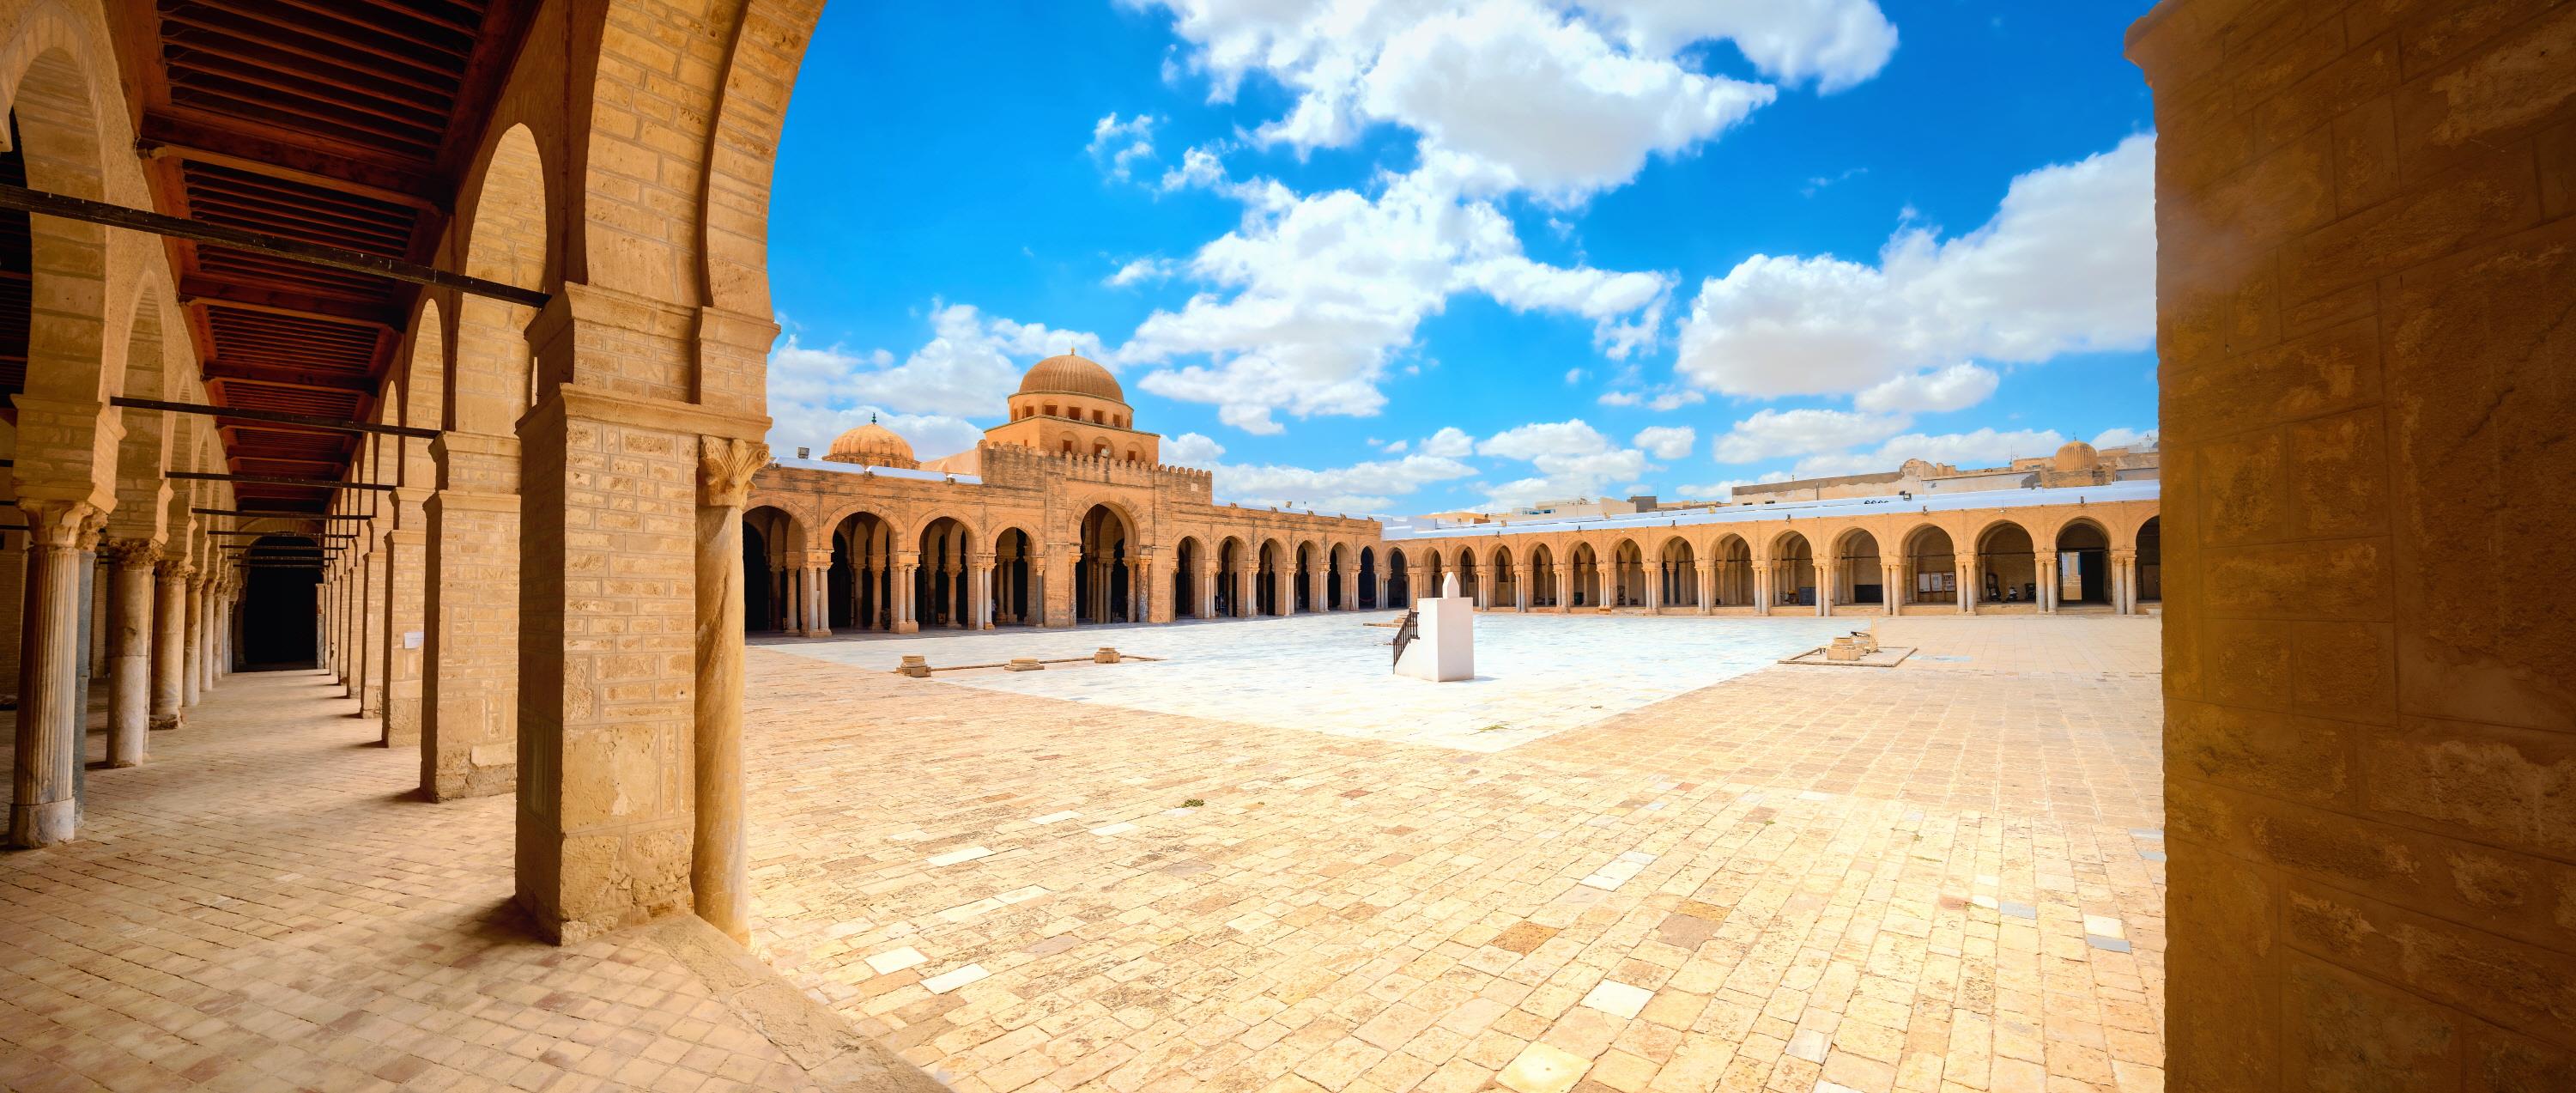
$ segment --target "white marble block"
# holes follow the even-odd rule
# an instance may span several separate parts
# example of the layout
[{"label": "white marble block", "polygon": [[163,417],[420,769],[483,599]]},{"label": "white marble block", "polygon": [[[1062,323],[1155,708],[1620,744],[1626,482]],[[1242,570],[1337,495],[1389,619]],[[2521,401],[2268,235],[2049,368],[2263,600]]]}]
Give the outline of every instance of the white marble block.
[{"label": "white marble block", "polygon": [[1472,600],[1459,595],[1454,574],[1445,583],[1443,596],[1423,598],[1417,601],[1418,636],[1406,648],[1395,669],[1398,674],[1429,681],[1442,682],[1472,679],[1475,673],[1473,639],[1474,614]]}]

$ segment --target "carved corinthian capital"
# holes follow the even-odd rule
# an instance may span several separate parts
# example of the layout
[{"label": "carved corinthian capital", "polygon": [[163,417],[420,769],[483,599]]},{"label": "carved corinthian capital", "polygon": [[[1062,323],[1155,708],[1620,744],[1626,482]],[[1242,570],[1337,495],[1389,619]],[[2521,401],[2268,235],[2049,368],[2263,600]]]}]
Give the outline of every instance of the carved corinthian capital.
[{"label": "carved corinthian capital", "polygon": [[148,539],[118,539],[104,542],[101,547],[101,556],[107,561],[119,567],[136,568],[150,568],[158,561],[160,545]]},{"label": "carved corinthian capital", "polygon": [[713,507],[742,508],[747,504],[750,482],[755,473],[770,461],[770,450],[764,442],[702,436],[699,474],[703,503]]},{"label": "carved corinthian capital", "polygon": [[106,513],[82,500],[22,499],[16,503],[24,518],[32,541],[35,545],[57,549],[94,550],[106,523]]}]

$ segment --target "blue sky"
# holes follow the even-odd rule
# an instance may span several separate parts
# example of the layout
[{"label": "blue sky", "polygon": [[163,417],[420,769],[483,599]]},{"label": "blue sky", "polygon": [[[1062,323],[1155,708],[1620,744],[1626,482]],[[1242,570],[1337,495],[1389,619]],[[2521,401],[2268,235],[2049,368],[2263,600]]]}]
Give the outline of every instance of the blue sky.
[{"label": "blue sky", "polygon": [[1113,368],[1168,461],[1211,467],[1221,499],[1395,515],[1595,495],[1718,496],[1733,482],[1883,469],[1914,456],[1971,465],[2048,452],[2067,439],[2123,444],[2154,425],[2152,127],[2147,88],[2120,52],[2122,33],[2149,4],[1858,0],[1050,0],[1014,3],[828,5],[799,79],[779,157],[771,216],[773,297],[786,327],[771,368],[772,447],[826,446],[838,430],[879,415],[929,458],[970,446],[1030,362],[1071,347]]}]

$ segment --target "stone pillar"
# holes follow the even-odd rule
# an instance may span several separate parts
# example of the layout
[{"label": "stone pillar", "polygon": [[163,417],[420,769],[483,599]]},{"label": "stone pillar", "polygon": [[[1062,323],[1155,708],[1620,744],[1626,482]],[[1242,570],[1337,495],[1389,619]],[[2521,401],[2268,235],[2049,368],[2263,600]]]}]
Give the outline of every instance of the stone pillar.
[{"label": "stone pillar", "polygon": [[424,591],[427,534],[418,528],[417,501],[407,506],[415,511],[408,529],[399,515],[396,528],[384,534],[381,548],[386,560],[387,584],[383,675],[385,682],[384,712],[381,724],[381,740],[387,747],[415,747],[421,739],[422,651],[425,644]]},{"label": "stone pillar", "polygon": [[742,521],[752,475],[769,461],[765,442],[701,436],[698,467],[699,503],[696,511],[694,731],[692,735],[694,828],[690,874],[693,907],[697,915],[740,943],[749,942],[750,891],[741,736],[744,672]]},{"label": "stone pillar", "polygon": [[93,565],[89,555],[105,522],[105,514],[85,501],[21,499],[17,502],[31,538],[26,581],[20,684],[14,744],[9,844],[18,847],[39,847],[68,841],[75,836],[85,728],[86,697],[79,686],[81,662],[88,655],[80,627],[89,605],[81,594],[82,572]]},{"label": "stone pillar", "polygon": [[1650,615],[1660,614],[1663,598],[1665,574],[1660,560],[1653,571],[1645,575],[1646,591],[1646,606]]},{"label": "stone pillar", "polygon": [[1571,562],[1558,563],[1553,566],[1554,577],[1555,605],[1558,614],[1570,614],[1574,598],[1572,584],[1574,568]]},{"label": "stone pillar", "polygon": [[1130,587],[1133,603],[1131,619],[1138,622],[1153,622],[1153,601],[1152,593],[1151,555],[1141,555],[1130,560]]},{"label": "stone pillar", "polygon": [[977,554],[970,558],[969,627],[978,630],[993,629],[995,609],[993,594],[994,557],[989,554]]},{"label": "stone pillar", "polygon": [[2128,51],[2153,85],[2161,417],[2165,792],[2168,821],[2168,1089],[2492,1089],[2576,1088],[2576,796],[2576,685],[2565,656],[2576,643],[2576,600],[2563,576],[2575,562],[2576,385],[2576,9],[2560,4],[2433,0],[2398,5],[2327,0],[2286,8],[2208,0],[2166,0],[2130,29]]},{"label": "stone pillar", "polygon": [[2130,548],[2114,548],[2109,552],[2110,572],[2107,577],[2110,584],[2110,596],[2115,613],[2122,616],[2133,614],[2135,606],[2131,595],[2131,583],[2133,578],[2134,550]]},{"label": "stone pillar", "polygon": [[895,586],[891,601],[896,611],[894,633],[909,634],[919,632],[917,578],[919,564],[917,552],[907,550],[895,552],[892,575]]},{"label": "stone pillar", "polygon": [[2057,555],[2052,551],[2038,551],[2033,555],[2035,595],[2034,599],[2039,613],[2046,614],[2056,613],[2059,591],[2059,576],[2057,568]]},{"label": "stone pillar", "polygon": [[87,675],[94,680],[107,678],[109,674],[109,633],[113,625],[113,574],[111,565],[103,555],[95,555],[89,582],[91,593],[86,606],[90,616],[88,624]]},{"label": "stone pillar", "polygon": [[[357,645],[360,654],[358,663],[360,716],[381,719],[384,715],[386,692],[384,669],[387,654],[388,556],[383,549],[370,547],[361,560],[362,601],[355,613],[362,628]],[[375,522],[356,526],[362,536],[374,536]],[[220,619],[220,599],[218,595],[216,610],[210,614],[216,619]],[[216,658],[209,657],[211,672]]]},{"label": "stone pillar", "polygon": [[1385,572],[1381,570],[1373,577],[1374,595],[1374,601],[1378,609],[1388,609],[1389,578]]},{"label": "stone pillar", "polygon": [[[808,637],[827,637],[832,636],[829,587],[829,557],[827,552],[816,551],[809,554],[806,575],[807,600],[809,604],[806,632]],[[816,554],[823,555],[820,563],[813,560]]]},{"label": "stone pillar", "polygon": [[147,758],[151,700],[150,655],[153,633],[152,619],[154,565],[159,545],[147,540],[131,539],[108,544],[103,555],[110,560],[112,609],[110,618],[109,663],[108,759],[111,767],[137,766]]},{"label": "stone pillar", "polygon": [[182,686],[181,702],[184,707],[196,706],[201,698],[204,646],[205,587],[207,578],[203,572],[195,572],[187,580],[184,607]]},{"label": "stone pillar", "polygon": [[1341,595],[1342,611],[1358,611],[1358,577],[1355,569],[1345,568],[1341,575]]},{"label": "stone pillar", "polygon": [[1297,613],[1296,603],[1303,584],[1304,576],[1302,571],[1290,568],[1281,571],[1278,575],[1279,592],[1277,614],[1281,617],[1290,617]]},{"label": "stone pillar", "polygon": [[1958,606],[1961,613],[1971,615],[1975,613],[1979,585],[1976,563],[1973,556],[1958,556],[1956,560],[1958,576]]},{"label": "stone pillar", "polygon": [[[537,565],[521,566],[522,469],[520,439],[449,430],[430,444],[443,486],[426,502],[428,567],[425,576],[421,741],[423,794],[433,801],[511,792],[519,776],[520,626],[526,621],[521,594],[522,575],[536,576]],[[689,481],[684,471],[672,481]]]},{"label": "stone pillar", "polygon": [[1531,581],[1534,567],[1525,562],[1515,563],[1513,568],[1514,578],[1513,584],[1515,595],[1513,608],[1516,613],[1528,613],[1531,607],[1532,593]]},{"label": "stone pillar", "polygon": [[187,582],[192,569],[176,548],[166,548],[156,567],[156,594],[154,635],[151,659],[152,686],[149,725],[154,730],[178,729],[184,724],[186,643]]}]

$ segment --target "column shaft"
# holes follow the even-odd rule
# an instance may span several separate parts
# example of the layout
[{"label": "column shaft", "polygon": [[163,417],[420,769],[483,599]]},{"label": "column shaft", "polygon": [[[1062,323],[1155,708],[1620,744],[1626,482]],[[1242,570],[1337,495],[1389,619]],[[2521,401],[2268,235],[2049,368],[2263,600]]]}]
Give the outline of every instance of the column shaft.
[{"label": "column shaft", "polygon": [[86,703],[79,684],[81,660],[87,656],[80,623],[89,606],[81,594],[82,571],[92,565],[88,555],[104,516],[84,502],[19,500],[31,537],[26,583],[21,672],[13,761],[9,843],[18,847],[37,847],[69,841],[75,834]]},{"label": "column shaft", "polygon": [[109,636],[109,673],[108,760],[113,767],[129,767],[141,764],[147,757],[151,701],[150,655],[152,642],[153,558],[157,548],[149,541],[135,540],[114,544],[110,551],[112,584]]}]

